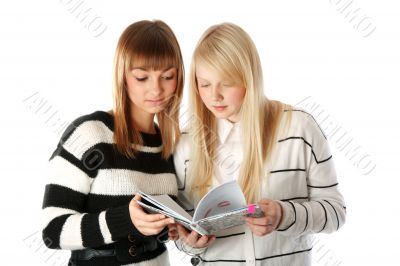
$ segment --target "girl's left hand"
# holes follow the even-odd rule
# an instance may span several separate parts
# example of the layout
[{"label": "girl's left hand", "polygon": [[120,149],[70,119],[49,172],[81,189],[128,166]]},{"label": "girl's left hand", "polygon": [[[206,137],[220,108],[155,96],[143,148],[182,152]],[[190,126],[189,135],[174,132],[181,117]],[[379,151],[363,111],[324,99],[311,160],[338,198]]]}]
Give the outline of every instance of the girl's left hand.
[{"label": "girl's left hand", "polygon": [[282,208],[280,204],[276,201],[267,199],[263,199],[258,202],[258,204],[263,211],[265,216],[264,217],[256,218],[246,217],[246,224],[255,235],[259,236],[263,236],[268,234],[272,232],[277,229],[281,221],[282,213]]}]

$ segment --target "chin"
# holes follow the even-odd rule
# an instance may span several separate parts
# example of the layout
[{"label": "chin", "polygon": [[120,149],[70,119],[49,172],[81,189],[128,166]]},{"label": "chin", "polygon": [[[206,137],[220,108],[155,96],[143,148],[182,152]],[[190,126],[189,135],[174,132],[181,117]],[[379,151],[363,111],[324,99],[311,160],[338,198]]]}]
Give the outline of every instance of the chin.
[{"label": "chin", "polygon": [[228,116],[224,114],[217,114],[213,113],[216,118],[221,119],[228,119]]},{"label": "chin", "polygon": [[163,107],[161,108],[153,108],[148,111],[149,113],[156,114],[161,112],[166,109]]}]

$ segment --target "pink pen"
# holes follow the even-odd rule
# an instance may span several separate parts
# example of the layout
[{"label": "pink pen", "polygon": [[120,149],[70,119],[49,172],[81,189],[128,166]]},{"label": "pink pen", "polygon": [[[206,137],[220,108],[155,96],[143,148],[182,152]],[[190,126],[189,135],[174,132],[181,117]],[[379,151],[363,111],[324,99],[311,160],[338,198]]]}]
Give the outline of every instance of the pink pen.
[{"label": "pink pen", "polygon": [[246,207],[248,207],[248,212],[249,214],[253,214],[255,211],[256,204],[250,204]]}]

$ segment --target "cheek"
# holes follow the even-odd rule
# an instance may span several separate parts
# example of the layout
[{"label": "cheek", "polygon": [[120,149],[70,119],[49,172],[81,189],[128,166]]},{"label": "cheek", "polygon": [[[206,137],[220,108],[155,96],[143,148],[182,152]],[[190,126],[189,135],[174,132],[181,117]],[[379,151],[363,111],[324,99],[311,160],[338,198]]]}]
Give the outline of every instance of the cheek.
[{"label": "cheek", "polygon": [[171,81],[166,84],[165,87],[168,94],[172,94],[176,91],[177,85],[177,81],[175,80],[173,81]]},{"label": "cheek", "polygon": [[133,82],[128,82],[127,85],[127,95],[132,102],[136,102],[142,98],[143,98],[142,95],[144,93],[140,93],[144,90],[143,89],[140,85]]},{"label": "cheek", "polygon": [[207,100],[208,98],[207,93],[205,89],[199,88],[198,90],[200,97],[203,102],[203,103],[207,104],[208,101]]},{"label": "cheek", "polygon": [[134,95],[134,87],[131,83],[127,82],[127,86],[126,91],[127,95],[129,98],[129,99],[133,100],[132,99]]},{"label": "cheek", "polygon": [[239,89],[241,90],[235,90],[230,96],[230,98],[231,102],[235,104],[236,105],[241,105],[243,102],[245,94],[245,90]]}]

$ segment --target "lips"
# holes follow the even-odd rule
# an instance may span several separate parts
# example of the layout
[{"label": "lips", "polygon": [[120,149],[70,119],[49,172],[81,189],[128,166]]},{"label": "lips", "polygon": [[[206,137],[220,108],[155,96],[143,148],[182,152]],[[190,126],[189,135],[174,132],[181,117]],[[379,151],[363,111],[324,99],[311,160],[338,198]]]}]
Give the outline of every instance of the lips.
[{"label": "lips", "polygon": [[164,99],[162,98],[158,99],[151,99],[146,101],[152,105],[156,106],[160,105],[164,103]]},{"label": "lips", "polygon": [[226,109],[227,106],[220,105],[216,106],[217,105],[213,106],[214,109],[218,111],[222,111]]}]

